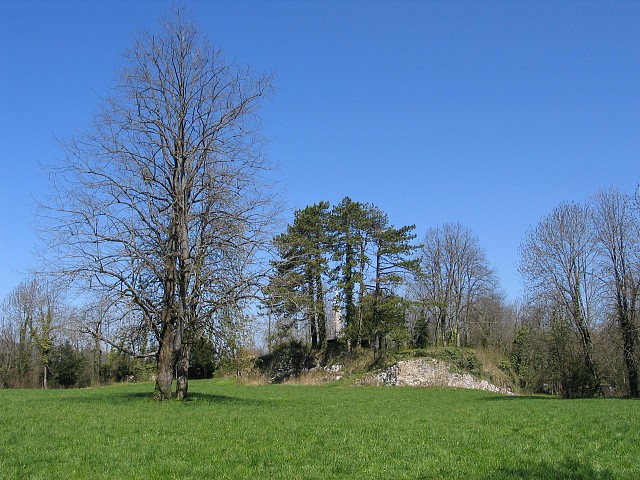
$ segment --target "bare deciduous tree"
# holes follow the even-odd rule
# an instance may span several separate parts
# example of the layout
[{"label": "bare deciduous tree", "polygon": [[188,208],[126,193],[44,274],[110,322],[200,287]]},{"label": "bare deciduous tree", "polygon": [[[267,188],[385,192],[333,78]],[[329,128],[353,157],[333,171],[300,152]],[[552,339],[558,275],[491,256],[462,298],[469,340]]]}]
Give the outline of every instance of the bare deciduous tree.
[{"label": "bare deciduous tree", "polygon": [[615,312],[615,316],[623,342],[623,355],[629,382],[629,392],[632,397],[639,397],[638,372],[638,322],[637,313],[640,296],[640,227],[632,199],[614,190],[604,190],[597,193],[593,198],[595,231],[601,252],[601,270],[609,301]]},{"label": "bare deciduous tree", "polygon": [[533,294],[539,298],[542,304],[550,306],[563,321],[570,325],[580,341],[586,384],[581,387],[585,393],[599,391],[598,377],[593,356],[592,333],[593,326],[598,317],[596,313],[599,303],[599,282],[594,274],[596,257],[596,239],[593,231],[589,209],[580,205],[572,203],[561,205],[541,221],[536,228],[529,233],[521,247],[521,259],[520,270],[526,279]]},{"label": "bare deciduous tree", "polygon": [[46,389],[48,385],[50,362],[54,339],[54,331],[59,329],[62,313],[61,295],[63,291],[61,287],[43,277],[34,276],[20,283],[7,297],[2,307],[5,325],[3,325],[4,347],[5,360],[11,364],[10,373],[16,377],[12,379],[15,385],[22,386],[34,386],[36,382]]},{"label": "bare deciduous tree", "polygon": [[161,399],[171,398],[174,369],[178,370],[177,397],[186,396],[189,349],[207,327],[225,312],[249,300],[256,286],[255,256],[266,240],[266,231],[273,218],[273,199],[265,193],[267,164],[262,154],[256,110],[262,97],[270,91],[270,76],[253,76],[251,71],[226,63],[221,53],[212,49],[200,36],[184,13],[180,11],[165,21],[161,35],[145,34],[126,56],[129,65],[120,74],[117,86],[89,131],[66,145],[67,162],[54,173],[56,194],[47,207],[49,246],[54,269],[120,306],[132,328],[148,332],[157,340],[157,377],[154,397]]},{"label": "bare deciduous tree", "polygon": [[421,271],[418,280],[416,293],[420,304],[425,309],[424,316],[434,320],[436,342],[445,345],[451,342],[460,347],[462,342],[466,342],[468,321],[474,305],[483,296],[494,292],[496,288],[496,279],[476,236],[471,230],[459,224],[446,224],[441,227],[429,230],[423,242],[420,264]]}]

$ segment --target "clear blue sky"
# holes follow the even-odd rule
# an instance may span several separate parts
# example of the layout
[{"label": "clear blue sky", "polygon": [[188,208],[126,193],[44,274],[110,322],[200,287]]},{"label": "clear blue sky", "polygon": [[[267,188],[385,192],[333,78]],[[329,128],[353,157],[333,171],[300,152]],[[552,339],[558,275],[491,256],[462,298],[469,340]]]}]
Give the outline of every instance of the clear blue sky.
[{"label": "clear blue sky", "polygon": [[[562,201],[583,201],[600,187],[613,186],[632,193],[637,186],[640,148],[640,2],[539,1],[489,2],[441,1],[185,1],[202,30],[231,59],[276,74],[277,91],[263,108],[264,132],[270,139],[269,154],[277,169],[285,199],[293,210],[325,199],[333,203],[348,195],[358,201],[374,203],[388,213],[394,225],[416,224],[419,235],[444,222],[461,222],[476,233],[509,299],[517,300],[522,286],[517,272],[518,248],[527,230]],[[67,138],[85,127],[114,80],[114,71],[140,29],[155,29],[171,1],[0,1],[0,298],[14,288],[34,261],[33,198],[41,198],[47,186],[40,163],[54,163],[62,157],[55,138]]]}]

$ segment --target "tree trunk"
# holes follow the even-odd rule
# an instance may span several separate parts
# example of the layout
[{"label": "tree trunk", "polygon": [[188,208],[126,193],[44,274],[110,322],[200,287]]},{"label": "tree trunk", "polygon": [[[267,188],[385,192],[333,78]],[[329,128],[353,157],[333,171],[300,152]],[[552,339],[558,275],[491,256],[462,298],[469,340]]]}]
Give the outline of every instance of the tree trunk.
[{"label": "tree trunk", "polygon": [[318,348],[318,344],[317,321],[317,315],[315,312],[313,315],[312,313],[310,320],[311,348],[315,350],[316,349]]},{"label": "tree trunk", "polygon": [[102,352],[100,337],[102,333],[101,330],[101,324],[99,323],[96,329],[97,334],[95,337],[94,360],[94,371],[95,379],[96,383],[100,383],[101,378]]},{"label": "tree trunk", "polygon": [[374,349],[381,351],[383,347],[382,334],[381,330],[382,326],[379,311],[379,305],[381,298],[381,260],[380,247],[378,244],[378,250],[376,254],[376,269],[374,298],[373,311],[373,321],[374,343]]},{"label": "tree trunk", "polygon": [[353,293],[354,286],[353,283],[353,273],[352,271],[353,255],[351,247],[347,244],[345,255],[344,285],[343,290],[344,290],[345,308],[345,327],[347,327],[350,340],[354,338],[353,331],[354,314]]},{"label": "tree trunk", "polygon": [[175,341],[176,333],[171,326],[166,324],[162,333],[161,344],[158,356],[157,367],[155,391],[154,392],[154,399],[161,401],[172,399],[172,384],[174,372],[175,358]]},{"label": "tree trunk", "polygon": [[638,366],[636,357],[637,341],[637,335],[632,323],[625,314],[621,319],[620,323],[621,327],[624,347],[623,353],[624,359],[628,374],[629,386],[629,395],[633,398],[638,398],[640,395],[638,377]]},{"label": "tree trunk", "polygon": [[441,311],[439,313],[439,323],[440,337],[439,339],[441,343],[440,347],[441,346],[447,346],[447,342],[446,321],[446,314]]},{"label": "tree trunk", "polygon": [[184,344],[181,349],[177,362],[177,375],[176,398],[182,400],[186,398],[188,393],[188,379],[189,361],[191,346],[190,344]]},{"label": "tree trunk", "polygon": [[357,333],[357,338],[358,346],[362,346],[363,329],[364,325],[363,318],[363,300],[366,292],[366,288],[364,280],[364,275],[366,264],[366,255],[365,257],[366,242],[360,245],[359,264],[358,281],[359,285],[358,292],[358,301],[356,315],[357,313],[357,324],[358,328]]},{"label": "tree trunk", "polygon": [[317,313],[318,333],[318,340],[321,347],[326,343],[327,332],[326,331],[326,319],[324,303],[324,296],[322,282],[320,275],[318,275],[315,280],[316,288],[316,298],[315,300]]},{"label": "tree trunk", "polygon": [[307,300],[309,303],[309,309],[307,310],[308,322],[310,327],[311,347],[314,350],[318,348],[318,320],[317,307],[315,303],[315,294],[313,278],[309,272],[307,275]]},{"label": "tree trunk", "polygon": [[602,395],[602,390],[599,382],[599,378],[593,355],[593,349],[590,332],[586,326],[582,326],[580,330],[583,351],[584,365],[589,376],[590,385],[588,386],[595,394]]}]

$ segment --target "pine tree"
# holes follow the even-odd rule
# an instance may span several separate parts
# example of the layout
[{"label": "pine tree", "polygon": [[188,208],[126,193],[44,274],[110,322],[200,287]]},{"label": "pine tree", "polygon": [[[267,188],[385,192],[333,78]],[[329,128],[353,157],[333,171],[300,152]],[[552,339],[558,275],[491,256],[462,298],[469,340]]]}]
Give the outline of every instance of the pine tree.
[{"label": "pine tree", "polygon": [[285,330],[289,330],[297,320],[305,323],[309,330],[312,348],[319,348],[326,340],[326,321],[324,309],[325,290],[322,277],[328,272],[328,264],[326,256],[326,229],[329,207],[329,202],[321,202],[295,212],[293,223],[287,227],[287,231],[273,239],[281,258],[274,263],[276,271],[270,282],[268,299],[270,311],[283,319],[292,320],[285,324]]},{"label": "pine tree", "polygon": [[387,215],[378,216],[378,223],[375,232],[375,270],[372,318],[374,339],[374,347],[382,350],[384,337],[393,327],[392,322],[385,322],[390,317],[383,312],[393,311],[397,312],[400,297],[395,294],[395,288],[402,283],[405,274],[417,272],[419,268],[419,260],[410,256],[419,247],[412,243],[417,236],[411,232],[415,229],[415,225],[406,226],[398,228],[388,225]]},{"label": "pine tree", "polygon": [[[341,202],[332,209],[330,218],[328,235],[332,252],[332,258],[336,265],[332,272],[337,285],[340,290],[345,309],[344,323],[346,332],[350,342],[360,345],[362,340],[362,301],[366,292],[365,279],[365,270],[369,260],[367,253],[367,247],[370,241],[373,228],[372,212],[375,207],[357,202],[346,196]],[[356,294],[359,299],[356,303]]]}]

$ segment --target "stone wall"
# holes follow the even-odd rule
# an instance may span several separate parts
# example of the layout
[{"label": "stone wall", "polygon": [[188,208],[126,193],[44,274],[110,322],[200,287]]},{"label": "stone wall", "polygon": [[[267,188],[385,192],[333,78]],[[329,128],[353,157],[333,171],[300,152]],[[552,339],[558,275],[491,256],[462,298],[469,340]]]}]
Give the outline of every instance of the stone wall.
[{"label": "stone wall", "polygon": [[483,390],[506,394],[513,394],[510,389],[496,386],[485,380],[476,379],[471,374],[450,373],[448,364],[434,359],[416,359],[412,360],[400,361],[396,364],[373,376],[367,377],[362,383],[373,385],[406,386],[419,386],[423,387],[434,386],[441,386]]}]

